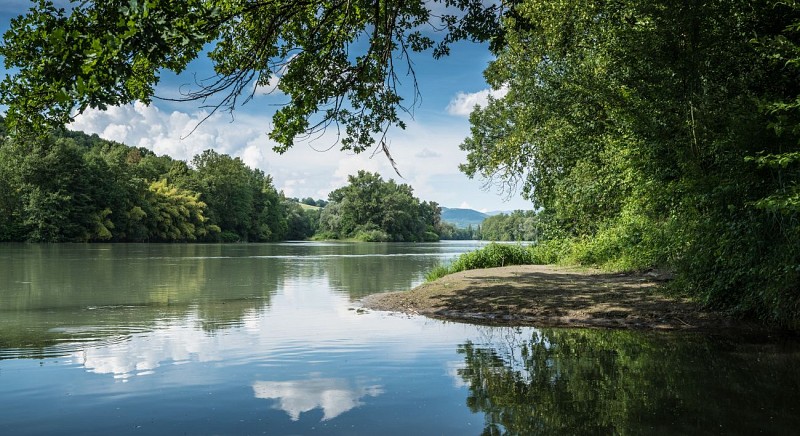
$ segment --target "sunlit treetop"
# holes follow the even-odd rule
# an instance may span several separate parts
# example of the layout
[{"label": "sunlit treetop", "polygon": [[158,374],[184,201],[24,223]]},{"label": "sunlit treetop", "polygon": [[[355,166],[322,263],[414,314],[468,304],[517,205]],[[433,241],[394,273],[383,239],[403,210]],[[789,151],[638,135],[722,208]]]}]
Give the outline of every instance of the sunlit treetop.
[{"label": "sunlit treetop", "polygon": [[[51,1],[40,0],[25,14],[13,20],[0,48],[7,69],[18,72],[6,78],[0,86],[0,103],[8,105],[8,123],[12,131],[64,125],[88,108],[102,109],[135,101],[150,102],[162,71],[183,72],[192,60],[207,52],[214,65],[215,76],[198,80],[194,89],[181,95],[181,100],[197,101],[213,113],[220,110],[231,112],[252,98],[258,87],[279,81],[278,88],[289,101],[275,113],[270,137],[277,143],[275,151],[283,152],[304,136],[318,134],[328,128],[336,129],[342,150],[359,152],[379,143],[390,126],[404,127],[401,114],[410,111],[416,103],[417,90],[410,53],[428,51],[436,58],[449,54],[450,45],[460,39],[501,44],[501,21],[511,6],[478,0],[322,0],[100,0],[75,1],[68,10],[55,7]],[[405,102],[401,95],[401,82],[413,88],[414,99]]]}]

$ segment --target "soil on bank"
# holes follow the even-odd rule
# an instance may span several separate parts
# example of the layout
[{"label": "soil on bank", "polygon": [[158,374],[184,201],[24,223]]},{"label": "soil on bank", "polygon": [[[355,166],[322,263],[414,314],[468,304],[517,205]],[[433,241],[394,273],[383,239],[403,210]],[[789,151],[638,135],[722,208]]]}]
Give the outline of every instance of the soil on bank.
[{"label": "soil on bank", "polygon": [[758,329],[754,324],[743,324],[715,313],[704,311],[687,299],[670,297],[656,291],[669,278],[655,273],[635,274],[605,273],[601,271],[558,267],[547,265],[520,265],[497,268],[463,271],[419,286],[411,291],[375,294],[363,299],[364,308],[418,314],[441,319],[488,324],[551,327],[591,327],[679,330]]}]

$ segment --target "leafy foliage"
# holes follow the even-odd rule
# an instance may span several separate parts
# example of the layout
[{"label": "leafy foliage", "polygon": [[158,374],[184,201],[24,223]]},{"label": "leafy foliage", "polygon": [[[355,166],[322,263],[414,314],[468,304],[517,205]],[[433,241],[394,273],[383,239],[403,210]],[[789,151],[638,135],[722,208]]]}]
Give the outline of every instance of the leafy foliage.
[{"label": "leafy foliage", "polygon": [[185,177],[179,178],[176,182],[187,188],[201,193],[201,198],[208,206],[207,215],[212,222],[228,233],[228,238],[234,241],[275,241],[285,239],[287,226],[283,200],[273,186],[271,178],[261,171],[248,168],[241,159],[218,153],[212,150],[207,150],[194,157],[192,162],[194,169]]},{"label": "leafy foliage", "polygon": [[5,138],[0,147],[0,240],[45,242],[90,241],[270,241],[285,239],[289,230],[283,196],[275,190],[269,177],[245,166],[241,160],[209,151],[195,158],[196,169],[191,169],[183,162],[156,155],[145,149],[129,147],[77,132],[56,131],[46,136],[25,139]]},{"label": "leafy foliage", "polygon": [[[500,5],[486,5],[480,0],[391,1],[387,0],[313,1],[277,0],[273,1],[209,0],[86,1],[73,3],[69,12],[55,7],[51,1],[41,0],[25,15],[13,20],[0,49],[7,69],[19,71],[0,84],[0,103],[9,105],[8,117],[13,130],[43,126],[61,126],[87,108],[103,108],[139,100],[149,102],[162,70],[181,71],[209,45],[213,47],[208,54],[217,74],[186,93],[185,99],[205,102],[214,109],[233,111],[238,105],[251,99],[258,86],[267,86],[279,78],[278,88],[291,100],[274,115],[270,137],[279,144],[274,148],[283,153],[299,138],[335,124],[341,136],[341,149],[364,151],[391,126],[405,127],[400,115],[414,106],[418,94],[415,85],[411,104],[405,103],[398,85],[408,73],[410,83],[415,84],[411,53],[429,51],[436,57],[448,54],[451,43],[466,39],[485,41],[500,39],[499,21],[506,10]],[[422,29],[427,26],[443,31],[438,41]],[[436,2],[446,6],[442,15],[431,12]]]},{"label": "leafy foliage", "polygon": [[150,224],[153,228],[152,236],[155,241],[192,241],[206,236],[210,231],[219,232],[219,227],[212,225],[206,226],[207,218],[202,214],[206,204],[199,200],[200,194],[185,190],[169,185],[165,179],[150,184],[147,197],[147,207]]},{"label": "leafy foliage", "polygon": [[440,239],[447,240],[480,240],[480,225],[474,227],[469,223],[466,228],[462,228],[450,222],[442,222],[439,229],[439,233]]},{"label": "leafy foliage", "polygon": [[472,112],[472,134],[461,146],[469,154],[461,169],[467,174],[488,177],[508,189],[519,187],[547,217],[548,231],[535,250],[538,260],[584,263],[618,269],[642,269],[662,265],[676,270],[675,288],[712,307],[795,327],[800,319],[800,226],[796,188],[800,183],[798,98],[800,91],[798,32],[800,9],[797,2],[758,1],[694,2],[667,0],[600,2],[577,0],[554,2],[530,0],[520,3],[505,20],[505,44],[484,74],[492,87],[508,89],[506,96]]},{"label": "leafy foliage", "polygon": [[481,223],[480,237],[485,240],[500,241],[538,241],[546,232],[546,224],[542,219],[545,214],[538,214],[534,211],[523,211],[519,210],[508,214],[500,214],[488,217]]},{"label": "leafy foliage", "polygon": [[405,184],[396,184],[394,180],[384,181],[379,174],[362,171],[356,175],[348,177],[349,184],[330,193],[329,204],[321,211],[319,230],[324,235],[339,238],[353,238],[359,240],[373,242],[402,241],[435,241],[439,239],[438,230],[441,226],[440,209],[435,202],[420,202],[413,194],[412,188]]}]

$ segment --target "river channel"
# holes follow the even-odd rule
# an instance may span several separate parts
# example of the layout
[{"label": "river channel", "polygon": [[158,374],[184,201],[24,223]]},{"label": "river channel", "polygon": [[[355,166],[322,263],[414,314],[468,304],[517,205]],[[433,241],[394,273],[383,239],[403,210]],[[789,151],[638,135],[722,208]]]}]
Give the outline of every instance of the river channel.
[{"label": "river channel", "polygon": [[0,252],[0,433],[11,435],[44,434],[151,435],[155,434],[396,435],[596,434],[796,434],[800,426],[800,343],[785,335],[741,335],[600,330],[486,327],[359,309],[358,300],[372,293],[410,289],[423,281],[426,270],[480,246],[480,242],[448,242],[425,244],[308,243],[208,245],[200,244],[2,244]]}]

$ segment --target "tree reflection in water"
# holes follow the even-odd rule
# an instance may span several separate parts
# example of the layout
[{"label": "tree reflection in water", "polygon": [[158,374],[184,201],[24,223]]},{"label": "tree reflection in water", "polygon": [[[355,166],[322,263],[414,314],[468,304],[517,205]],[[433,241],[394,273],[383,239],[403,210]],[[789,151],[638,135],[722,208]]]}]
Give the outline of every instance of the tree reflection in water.
[{"label": "tree reflection in water", "polygon": [[742,434],[757,432],[788,434],[799,426],[800,377],[794,369],[800,362],[800,349],[796,341],[763,342],[740,338],[725,338],[685,334],[662,334],[607,330],[543,329],[528,337],[520,330],[506,329],[498,337],[498,330],[487,329],[488,340],[483,343],[466,342],[457,349],[464,357],[465,365],[457,371],[469,388],[467,404],[472,411],[485,413],[484,435],[522,434],[694,434],[706,432]]}]

